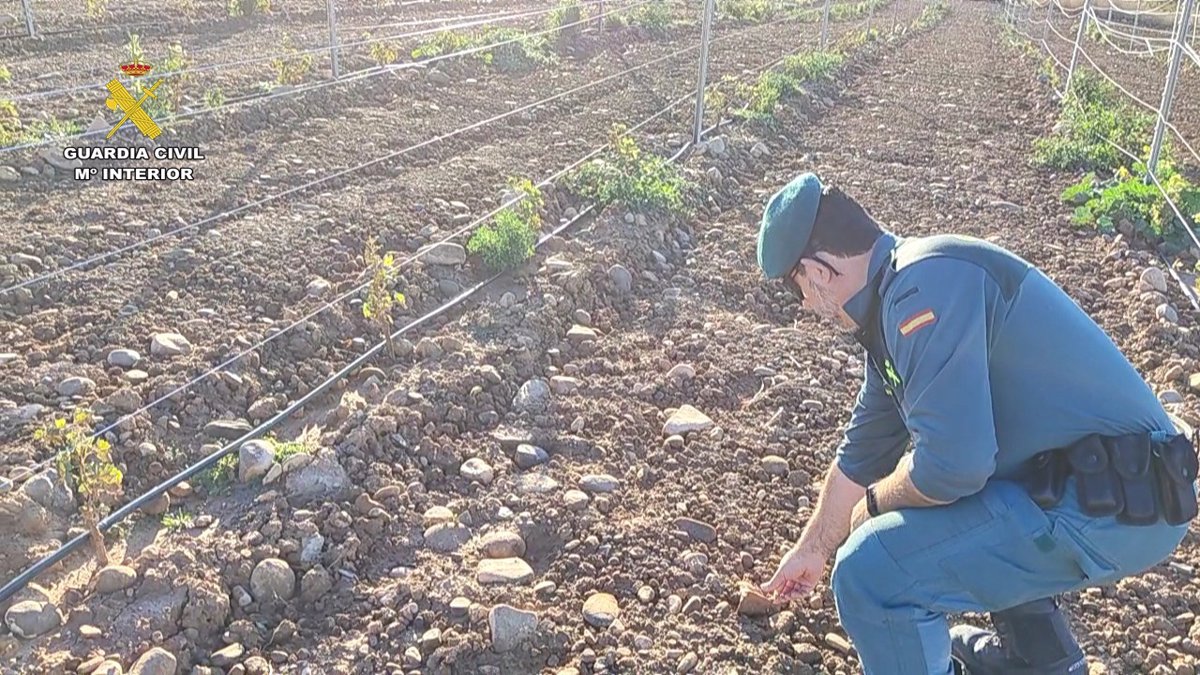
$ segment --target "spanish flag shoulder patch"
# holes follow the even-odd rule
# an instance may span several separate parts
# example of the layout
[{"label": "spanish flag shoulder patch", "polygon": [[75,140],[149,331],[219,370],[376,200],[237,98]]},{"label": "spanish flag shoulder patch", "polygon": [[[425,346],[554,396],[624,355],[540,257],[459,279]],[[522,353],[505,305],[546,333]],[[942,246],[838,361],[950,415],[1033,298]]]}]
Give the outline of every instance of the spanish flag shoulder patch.
[{"label": "spanish flag shoulder patch", "polygon": [[911,316],[899,324],[899,331],[903,336],[907,336],[920,329],[936,322],[936,315],[932,309],[925,309]]}]

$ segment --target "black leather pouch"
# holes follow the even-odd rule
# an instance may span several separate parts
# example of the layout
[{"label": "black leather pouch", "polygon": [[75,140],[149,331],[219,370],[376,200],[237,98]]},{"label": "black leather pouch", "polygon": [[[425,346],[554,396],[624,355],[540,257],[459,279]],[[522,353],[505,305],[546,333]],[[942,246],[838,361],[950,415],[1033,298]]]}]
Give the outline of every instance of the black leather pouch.
[{"label": "black leather pouch", "polygon": [[1162,500],[1163,514],[1167,522],[1173,525],[1183,524],[1195,518],[1197,514],[1197,501],[1194,485],[1199,467],[1196,452],[1192,443],[1185,435],[1175,435],[1168,442],[1154,445],[1155,467],[1159,492]]},{"label": "black leather pouch", "polygon": [[1076,480],[1076,485],[1080,507],[1083,513],[1093,517],[1115,516],[1124,509],[1124,501],[1117,474],[1110,462],[1108,452],[1100,436],[1092,433],[1067,449],[1066,456]]},{"label": "black leather pouch", "polygon": [[1062,499],[1064,495],[1068,469],[1064,459],[1057,450],[1042,452],[1030,459],[1023,483],[1026,489],[1035,503],[1043,509],[1048,509],[1057,505]]},{"label": "black leather pouch", "polygon": [[1118,522],[1131,525],[1149,525],[1159,521],[1159,505],[1157,497],[1157,474],[1152,461],[1151,435],[1144,433],[1105,438],[1104,443],[1108,451],[1109,459],[1119,478],[1125,508],[1117,516]]}]

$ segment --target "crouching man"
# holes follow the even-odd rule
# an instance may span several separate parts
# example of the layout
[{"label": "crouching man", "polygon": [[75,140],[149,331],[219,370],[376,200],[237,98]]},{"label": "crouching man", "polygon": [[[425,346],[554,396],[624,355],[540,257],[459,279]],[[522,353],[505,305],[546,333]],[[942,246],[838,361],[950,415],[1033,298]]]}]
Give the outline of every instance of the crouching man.
[{"label": "crouching man", "polygon": [[[950,235],[903,239],[883,230],[854,199],[804,173],[774,195],[766,207],[757,243],[759,264],[767,278],[781,280],[809,310],[853,334],[866,351],[866,377],[812,517],[763,590],[785,600],[807,595],[822,580],[827,562],[834,557],[831,584],[840,621],[852,639],[867,675],[1002,675],[1087,673],[1085,658],[1060,607],[1059,595],[1140,573],[1164,560],[1178,546],[1197,511],[1195,485],[1197,458],[1190,439],[1180,434],[1148,385],[1101,328],[1043,273],[1012,253],[982,240]],[[948,612],[989,612],[995,631],[946,624]]]}]

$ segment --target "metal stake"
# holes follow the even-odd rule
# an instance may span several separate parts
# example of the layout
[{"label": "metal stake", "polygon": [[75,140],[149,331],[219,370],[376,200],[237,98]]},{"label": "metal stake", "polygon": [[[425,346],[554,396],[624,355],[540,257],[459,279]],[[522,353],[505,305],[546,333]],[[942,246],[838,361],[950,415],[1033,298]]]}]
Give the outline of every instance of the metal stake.
[{"label": "metal stake", "polygon": [[697,144],[701,142],[703,126],[704,100],[706,85],[710,37],[713,17],[715,10],[715,0],[706,0],[702,25],[701,46],[698,69],[698,82],[695,107],[693,142]]},{"label": "metal stake", "polygon": [[338,36],[336,15],[335,0],[326,0],[327,4],[331,63],[332,75],[335,80],[340,78],[340,72],[338,52]]},{"label": "metal stake", "polygon": [[1091,6],[1092,0],[1085,0],[1080,19],[1080,21],[1069,67],[1068,74],[1063,93],[1064,98],[1070,94],[1073,75],[1077,64],[1079,52],[1085,31]]},{"label": "metal stake", "polygon": [[22,10],[26,25],[28,37],[35,37],[35,27],[33,14],[31,6],[31,0],[21,0]]},{"label": "metal stake", "polygon": [[828,36],[828,29],[831,0],[825,0],[822,17],[821,32],[821,40],[820,44],[822,51],[826,48]]},{"label": "metal stake", "polygon": [[1177,83],[1183,51],[1182,46],[1187,37],[1193,11],[1195,4],[1195,0],[1184,0],[1175,28],[1175,38],[1172,44],[1171,58],[1168,68],[1167,78],[1159,110],[1147,168],[1149,174],[1154,174],[1164,138]]},{"label": "metal stake", "polygon": [[1041,40],[1044,47],[1049,53],[1050,49],[1047,42],[1048,34],[1051,18],[1051,8],[1054,0],[1047,0],[1046,5],[1046,13],[1044,18],[1042,36]]},{"label": "metal stake", "polygon": [[1137,0],[1136,12],[1134,16],[1133,27],[1130,38],[1130,49],[1134,48],[1135,38],[1138,32],[1142,4],[1142,0]]}]

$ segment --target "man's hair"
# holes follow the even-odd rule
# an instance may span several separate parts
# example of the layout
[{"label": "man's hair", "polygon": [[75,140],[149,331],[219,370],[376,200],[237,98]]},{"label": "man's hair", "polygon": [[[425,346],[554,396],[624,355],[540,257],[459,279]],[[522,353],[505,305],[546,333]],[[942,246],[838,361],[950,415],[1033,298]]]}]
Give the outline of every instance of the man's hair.
[{"label": "man's hair", "polygon": [[869,252],[883,230],[860,204],[837,187],[830,186],[825,189],[822,195],[808,244],[802,257],[811,257],[814,253],[824,252],[840,257],[847,257]]}]

